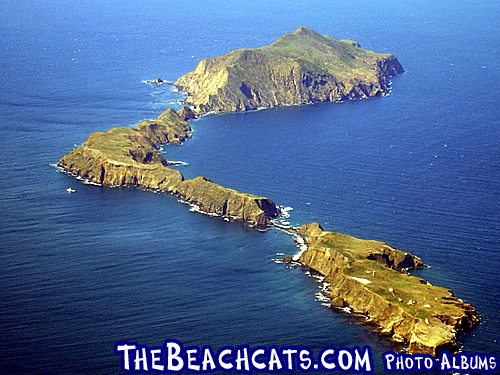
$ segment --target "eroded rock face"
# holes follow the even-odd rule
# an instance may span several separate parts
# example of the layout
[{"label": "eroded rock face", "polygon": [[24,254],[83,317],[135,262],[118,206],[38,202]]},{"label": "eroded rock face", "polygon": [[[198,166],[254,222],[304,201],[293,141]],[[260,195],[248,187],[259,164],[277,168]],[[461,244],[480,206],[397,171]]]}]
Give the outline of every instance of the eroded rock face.
[{"label": "eroded rock face", "polygon": [[424,353],[437,356],[441,350],[456,351],[461,346],[457,340],[457,331],[464,329],[470,329],[479,322],[476,310],[469,304],[463,302],[454,296],[448,289],[433,286],[421,278],[414,277],[397,270],[424,266],[420,258],[393,248],[383,242],[362,240],[343,234],[323,231],[319,224],[314,223],[302,226],[299,230],[309,247],[301,256],[299,260],[303,265],[321,273],[330,284],[329,295],[332,307],[350,307],[354,312],[366,315],[370,322],[380,327],[379,332],[405,344],[410,353]]},{"label": "eroded rock face", "polygon": [[179,116],[185,121],[196,119],[197,115],[196,114],[192,109],[187,106],[183,106],[179,112]]},{"label": "eroded rock face", "polygon": [[389,77],[405,72],[398,60],[391,54],[378,54],[361,48],[357,43],[350,40],[337,41],[327,36],[321,35],[305,27],[301,27],[293,33],[284,35],[270,46],[253,49],[239,49],[225,55],[201,61],[195,70],[179,78],[176,84],[188,95],[186,102],[194,108],[194,112],[201,114],[212,112],[231,112],[253,110],[258,108],[288,105],[295,105],[356,99],[385,94],[389,93]]},{"label": "eroded rock face", "polygon": [[[337,41],[303,27],[293,33],[283,36],[269,47],[237,50],[223,56],[202,61],[194,71],[180,78],[177,82],[188,94],[187,101],[192,107],[183,107],[179,114],[169,108],[155,120],[143,121],[135,128],[116,128],[92,134],[83,146],[62,157],[58,165],[67,173],[96,184],[111,186],[127,186],[169,192],[198,207],[200,211],[257,226],[267,226],[279,214],[275,205],[270,199],[236,191],[222,186],[205,177],[185,180],[179,171],[167,167],[168,163],[158,152],[160,145],[168,143],[178,144],[189,138],[191,129],[186,121],[209,112],[224,112],[243,111],[266,107],[346,100],[386,94],[389,89],[389,77],[405,71],[394,56],[379,54],[362,49],[359,44],[350,40]],[[354,312],[366,315],[370,322],[380,327],[379,332],[407,345],[410,353],[428,353],[436,356],[442,350],[455,351],[459,346],[456,336],[458,330],[471,328],[478,323],[477,312],[472,306],[458,299],[447,289],[433,286],[421,278],[411,277],[404,271],[425,266],[420,258],[396,249],[383,242],[361,240],[344,234],[327,232],[317,223],[301,226],[298,231],[309,247],[298,259],[303,265],[321,273],[330,284],[329,295],[332,307],[350,307]],[[288,257],[283,261],[292,262],[294,258]]]},{"label": "eroded rock face", "polygon": [[106,132],[93,133],[84,145],[62,157],[58,166],[69,174],[96,184],[111,186],[129,186],[168,192],[177,195],[187,202],[197,205],[202,212],[227,217],[235,221],[244,222],[257,226],[267,226],[278,213],[275,205],[270,199],[240,192],[226,188],[204,177],[198,177],[192,180],[185,180],[179,171],[167,167],[166,160],[158,153],[159,145],[167,143],[179,143],[190,137],[190,126],[172,109],[168,109],[155,120],[141,122],[136,128],[113,128]]},{"label": "eroded rock face", "polygon": [[390,245],[386,244],[384,246],[369,253],[366,258],[370,260],[375,260],[381,263],[390,268],[399,270],[412,269],[417,269],[422,268],[425,266],[421,259],[411,254],[400,251],[393,248]]},{"label": "eroded rock face", "polygon": [[244,222],[257,226],[267,226],[271,224],[270,220],[278,215],[276,206],[270,199],[240,192],[226,188],[204,177],[197,177],[191,180],[187,180],[177,186],[175,193],[182,197],[187,202],[197,205],[201,211],[220,216],[227,217],[235,221]]}]

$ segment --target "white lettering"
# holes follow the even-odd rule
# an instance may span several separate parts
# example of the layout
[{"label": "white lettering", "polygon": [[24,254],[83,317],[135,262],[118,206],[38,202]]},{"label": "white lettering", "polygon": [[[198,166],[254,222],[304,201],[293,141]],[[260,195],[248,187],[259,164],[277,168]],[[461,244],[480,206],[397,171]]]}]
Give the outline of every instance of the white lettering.
[{"label": "white lettering", "polygon": [[488,370],[488,362],[486,358],[478,358],[478,366],[477,370]]},{"label": "white lettering", "polygon": [[392,354],[385,354],[384,356],[385,364],[385,368],[387,371],[392,370],[392,369],[391,365],[395,358],[396,357]]},{"label": "white lettering", "polygon": [[429,358],[430,357],[425,357],[424,360],[424,366],[425,366],[427,370],[429,370],[433,368],[434,363],[433,359]]},{"label": "white lettering", "polygon": [[242,370],[241,364],[244,362],[244,369],[247,371],[249,371],[249,365],[248,350],[247,348],[243,348],[243,357],[241,357],[241,350],[238,350],[237,352],[236,365],[236,369],[240,371]]},{"label": "white lettering", "polygon": [[263,370],[265,369],[266,365],[262,363],[259,363],[256,359],[256,357],[265,353],[265,350],[263,349],[258,349],[253,352],[251,359],[253,365],[256,369]]},{"label": "white lettering", "polygon": [[301,369],[305,371],[309,370],[312,364],[312,360],[309,358],[308,357],[309,352],[306,350],[301,350],[299,355],[300,363],[301,361],[300,365]]},{"label": "white lettering", "polygon": [[277,366],[277,370],[280,370],[282,367],[282,365],[279,357],[277,353],[275,348],[272,348],[270,352],[269,369],[271,371],[275,371],[274,368],[275,364]]},{"label": "white lettering", "polygon": [[152,362],[152,369],[155,370],[163,371],[164,370],[164,366],[162,365],[157,365],[156,362],[162,359],[160,358],[162,357],[158,357],[155,355],[162,352],[162,350],[160,349],[154,349],[156,350],[151,350]]},{"label": "white lettering", "polygon": [[451,368],[448,358],[447,354],[444,352],[442,352],[442,354],[440,357],[440,363],[439,363],[441,371],[442,370],[450,370]]},{"label": "white lettering", "polygon": [[[196,364],[197,359],[199,359],[196,356],[197,352],[197,349],[188,349],[190,350],[186,350],[187,356],[188,368],[189,370],[198,371],[200,370],[200,366]],[[194,355],[194,356],[192,355],[193,353]]]},{"label": "white lettering", "polygon": [[371,372],[372,369],[371,364],[370,352],[366,349],[364,355],[361,359],[359,352],[356,350],[355,352],[356,356],[355,363],[355,369],[356,371],[360,371],[360,369],[364,369],[363,373],[364,372]]},{"label": "white lettering", "polygon": [[144,363],[143,364],[143,369],[146,371],[148,371],[147,361],[146,348],[140,348],[142,352],[142,356],[143,357],[139,356],[139,350],[136,350],[136,356],[134,361],[135,363],[135,369],[137,370],[141,370],[140,362]]},{"label": "white lettering", "polygon": [[223,361],[223,357],[227,355],[231,354],[231,349],[226,349],[222,351],[221,351],[219,355],[219,363],[222,368],[227,370],[231,370],[233,367],[234,366],[230,363],[227,363]]},{"label": "white lettering", "polygon": [[296,354],[297,352],[297,350],[293,349],[285,349],[287,350],[283,350],[283,354],[287,356],[288,360],[288,369],[291,370],[292,370],[293,366],[293,354]]},{"label": "white lettering", "polygon": [[[184,361],[183,360],[179,355],[181,351],[181,349],[180,345],[174,342],[168,342],[167,345],[167,371],[181,371],[184,365]],[[174,365],[174,359],[177,363],[177,365]]]},{"label": "white lettering", "polygon": [[400,356],[398,356],[396,360],[396,369],[399,370],[404,370],[404,357]]},{"label": "white lettering", "polygon": [[334,363],[330,363],[326,361],[326,357],[329,355],[333,355],[334,353],[334,349],[326,349],[322,354],[320,360],[322,364],[323,367],[328,370],[332,370],[336,368],[335,364]]},{"label": "white lettering", "polygon": [[208,364],[210,364],[210,370],[214,370],[216,368],[215,363],[213,359],[211,351],[207,348],[206,348],[204,352],[204,357],[202,363],[202,367],[203,371],[207,371],[208,369]]},{"label": "white lettering", "polygon": [[116,351],[120,352],[123,351],[124,351],[124,355],[123,353],[124,359],[124,370],[130,370],[129,361],[129,356],[128,354],[129,350],[133,350],[137,347],[134,345],[118,345]]},{"label": "white lettering", "polygon": [[[353,359],[351,354],[349,351],[345,350],[340,350],[338,357],[339,366],[344,370],[350,370],[353,362]],[[347,365],[345,364],[344,357],[347,357]]]}]

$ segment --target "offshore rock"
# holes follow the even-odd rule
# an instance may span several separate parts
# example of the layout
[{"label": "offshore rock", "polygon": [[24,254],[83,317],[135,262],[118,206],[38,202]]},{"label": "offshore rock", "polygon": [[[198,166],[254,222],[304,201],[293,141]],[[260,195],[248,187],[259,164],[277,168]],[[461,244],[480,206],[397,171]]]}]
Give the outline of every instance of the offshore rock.
[{"label": "offshore rock", "polygon": [[305,27],[301,27],[294,32],[283,36],[269,46],[252,49],[239,49],[222,56],[212,58],[201,61],[195,70],[179,78],[176,83],[187,95],[186,101],[198,115],[213,112],[234,112],[252,110],[265,107],[296,105],[357,99],[386,94],[390,91],[389,77],[405,72],[403,68],[394,55],[388,54],[380,54],[361,48],[359,44],[351,40],[336,40],[328,36],[321,35]]},{"label": "offshore rock", "polygon": [[160,85],[164,83],[164,82],[161,78],[157,78],[153,80],[148,80],[145,82],[152,84]]},{"label": "offshore rock", "polygon": [[62,157],[58,164],[60,168],[69,174],[96,184],[111,186],[126,186],[165,191],[177,195],[185,201],[197,205],[200,211],[210,214],[227,217],[235,221],[248,223],[254,226],[267,226],[271,224],[271,219],[278,215],[276,206],[270,199],[229,189],[215,183],[204,177],[198,177],[192,180],[185,180],[179,171],[167,167],[167,162],[159,153],[160,145],[168,143],[180,143],[190,137],[190,126],[172,109],[168,109],[155,120],[142,121],[136,128],[113,128],[105,132],[97,132],[91,135],[84,145]]},{"label": "offshore rock", "polygon": [[469,304],[463,302],[454,296],[450,290],[432,285],[420,278],[409,275],[400,271],[411,268],[422,268],[424,265],[421,259],[411,254],[400,251],[383,242],[362,240],[343,234],[332,232],[325,232],[317,222],[300,227],[299,231],[309,248],[300,255],[299,262],[323,275],[330,284],[329,295],[332,307],[350,307],[353,312],[365,315],[369,318],[369,322],[378,326],[380,333],[406,345],[410,353],[423,353],[438,356],[442,350],[457,351],[460,345],[457,339],[457,331],[470,329],[479,322],[476,310]]}]

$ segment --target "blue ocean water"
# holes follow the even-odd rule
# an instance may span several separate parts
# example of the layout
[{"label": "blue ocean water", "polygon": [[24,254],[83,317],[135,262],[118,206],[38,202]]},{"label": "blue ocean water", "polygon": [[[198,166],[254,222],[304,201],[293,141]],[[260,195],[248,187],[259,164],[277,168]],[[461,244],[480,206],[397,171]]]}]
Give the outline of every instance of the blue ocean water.
[{"label": "blue ocean water", "polygon": [[245,226],[193,213],[174,197],[128,189],[112,189],[86,185],[59,172],[50,165],[94,133],[115,126],[132,126],[145,118],[153,118],[170,106],[178,108],[179,95],[168,86],[153,87],[141,81],[158,77],[173,81],[194,68],[199,60],[239,48],[265,45],[303,25],[338,39],[349,37],[368,49],[395,54],[408,72],[394,79],[390,97],[336,104],[274,109],[248,113],[204,117],[192,123],[194,137],[181,146],[165,146],[166,159],[184,160],[190,165],[178,167],[186,177],[205,175],[226,186],[270,197],[278,204],[294,207],[290,221],[295,225],[317,221],[326,229],[387,242],[421,257],[431,267],[418,273],[433,283],[451,288],[457,296],[474,305],[481,314],[481,325],[463,336],[464,352],[500,353],[498,348],[500,309],[499,297],[500,231],[499,28],[500,4],[492,1],[407,1],[402,4],[386,1],[339,2],[255,1],[250,3],[147,0],[98,1],[62,0],[57,2],[4,0],[0,6],[0,151],[0,213],[0,366],[3,373],[120,373],[120,357],[113,352],[114,342],[126,340],[157,346],[170,337],[189,345],[271,345],[340,346],[371,345],[379,374],[381,353],[394,347],[355,317],[330,311],[315,299],[319,284],[300,270],[287,270],[272,259],[298,251],[289,236],[274,229],[262,234]]}]

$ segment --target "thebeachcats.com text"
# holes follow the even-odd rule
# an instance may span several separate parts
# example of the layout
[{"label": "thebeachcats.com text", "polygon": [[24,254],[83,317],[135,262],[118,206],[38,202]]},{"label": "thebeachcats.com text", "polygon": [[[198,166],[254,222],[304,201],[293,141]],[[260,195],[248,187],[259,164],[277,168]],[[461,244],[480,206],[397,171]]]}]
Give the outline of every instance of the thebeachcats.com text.
[{"label": "thebeachcats.com text", "polygon": [[[312,349],[305,346],[286,346],[282,347],[272,346],[257,346],[252,348],[247,345],[233,347],[225,346],[215,351],[208,345],[202,347],[194,346],[185,346],[177,340],[165,340],[163,346],[148,346],[126,341],[115,343],[114,352],[121,356],[121,371],[128,373],[211,373],[218,371],[237,373],[247,373],[258,372],[265,373],[288,372],[328,372],[366,374],[374,374],[374,369],[371,348],[367,344],[362,348],[355,346],[351,348],[329,346],[325,347],[315,356]],[[385,372],[390,373],[417,372],[431,372],[437,370],[442,373],[457,372],[473,372],[492,373],[499,369],[499,358],[493,354],[469,354],[463,353],[451,354],[446,351],[441,352],[438,360],[428,354],[409,354],[386,351],[382,356]]]}]

